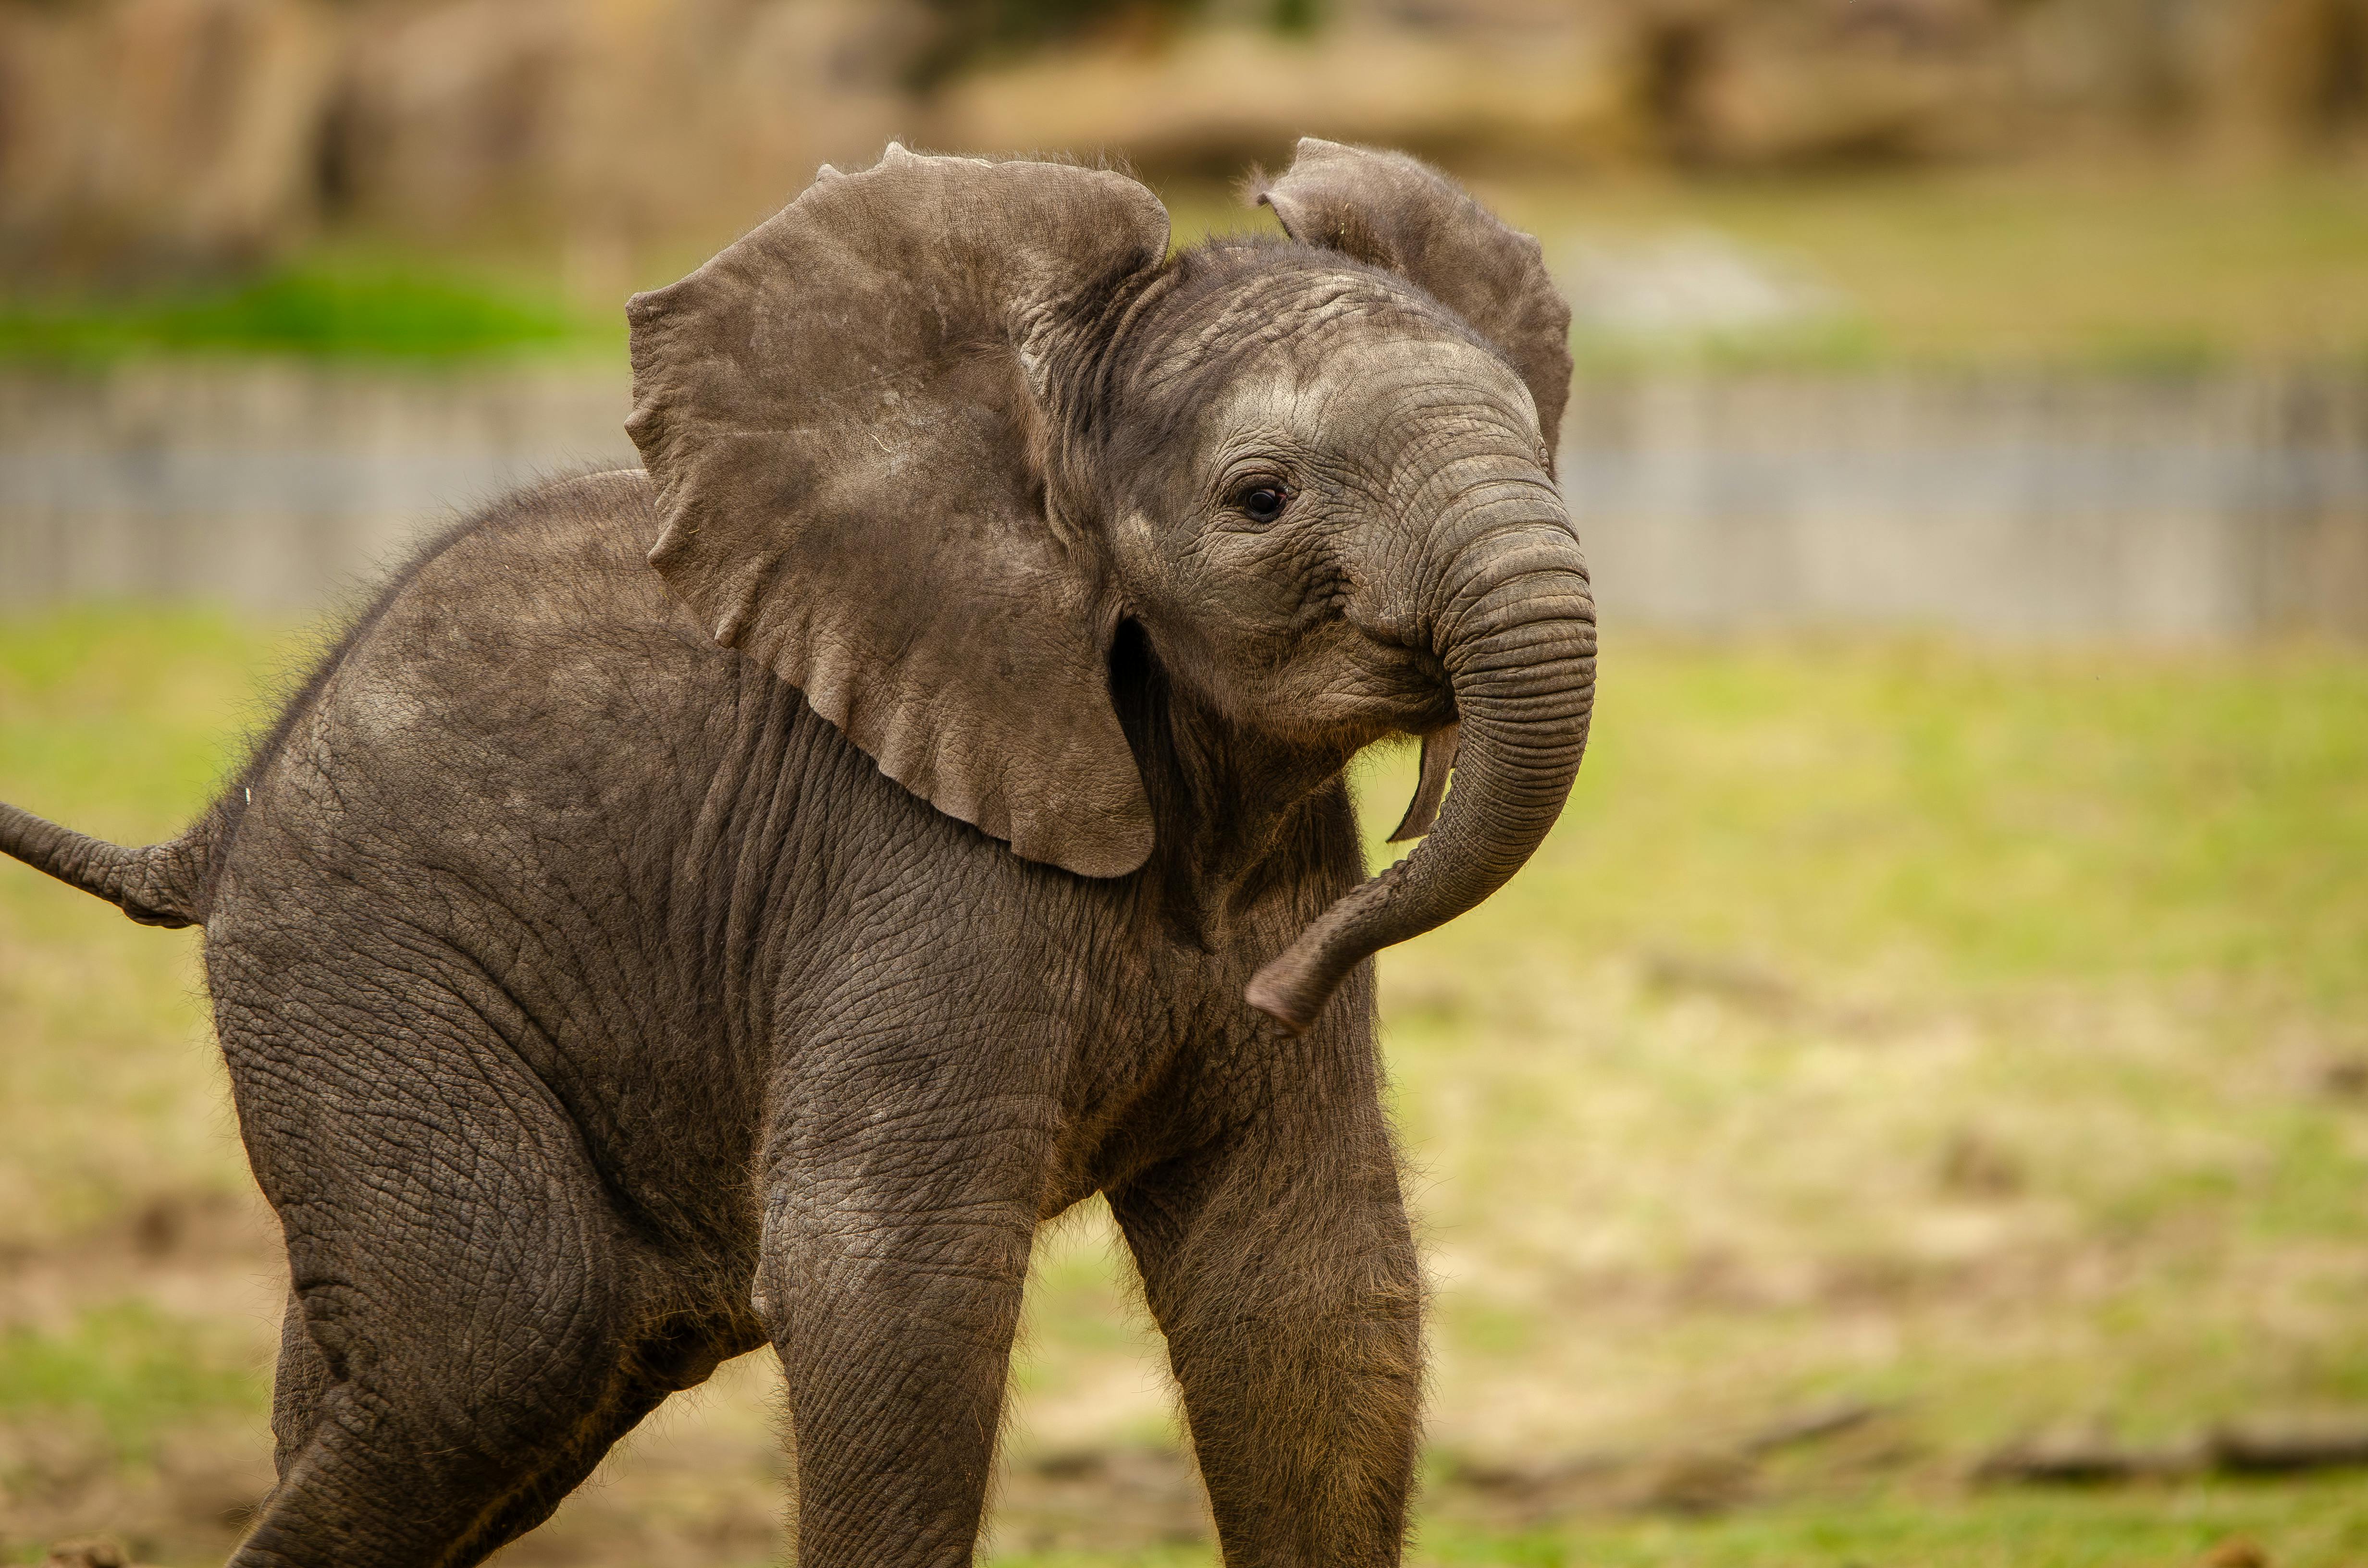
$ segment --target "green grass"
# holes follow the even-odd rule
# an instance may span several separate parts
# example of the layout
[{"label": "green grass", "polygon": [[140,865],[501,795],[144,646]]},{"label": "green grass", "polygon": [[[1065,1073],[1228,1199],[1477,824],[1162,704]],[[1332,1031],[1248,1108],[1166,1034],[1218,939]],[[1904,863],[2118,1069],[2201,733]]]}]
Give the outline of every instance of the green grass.
[{"label": "green grass", "polygon": [[[1713,1519],[1593,1520],[1582,1528],[1481,1534],[1435,1526],[1419,1531],[1408,1559],[1419,1568],[1797,1568],[1822,1563],[1842,1568],[2189,1568],[2215,1550],[2249,1542],[2279,1568],[2350,1568],[2368,1559],[2368,1490],[2354,1479],[2111,1493],[2068,1492],[1948,1499],[1875,1499],[1846,1507],[1784,1506]],[[993,1560],[1002,1568],[1202,1568],[1214,1554],[1189,1548],[1156,1547],[1133,1551],[1008,1554]]]},{"label": "green grass", "polygon": [[120,298],[86,296],[0,301],[0,359],[79,363],[164,354],[261,354],[353,359],[440,360],[489,355],[616,348],[621,328],[588,321],[550,293],[477,280],[432,263],[381,263],[366,267],[319,262],[290,266],[245,281],[203,289]]},{"label": "green grass", "polygon": [[1938,644],[1793,643],[1681,653],[1614,642],[1606,655],[1600,734],[1545,861],[1516,888],[1499,929],[1551,931],[1541,957],[1560,966],[1612,944],[1750,952],[1777,964],[1832,971],[1902,962],[1952,988],[2128,979],[2260,985],[2339,1014],[2368,1001],[2368,661],[2329,652],[1980,655]]},{"label": "green grass", "polygon": [[1485,187],[1508,214],[1555,247],[1577,239],[1613,243],[1711,230],[1836,290],[1846,303],[1838,318],[1656,346],[1582,341],[1583,358],[1600,365],[1654,359],[1850,369],[1904,363],[1943,366],[2071,365],[2166,374],[2257,361],[2360,364],[2368,355],[2368,185],[2342,168],[2217,172],[2144,163],[1679,181],[1610,177],[1595,182],[1502,181]]},{"label": "green grass", "polygon": [[[2149,163],[1727,177],[1477,178],[1481,192],[1562,256],[1576,243],[1629,244],[1707,230],[1831,289],[1843,303],[1835,314],[1767,328],[1638,342],[1587,335],[1578,344],[1583,366],[1598,374],[1665,365],[1828,369],[2047,365],[2168,374],[2255,363],[2362,364],[2368,348],[2368,185],[2340,167],[2217,171]],[[764,214],[749,211],[700,230],[655,239],[595,283],[572,266],[553,236],[507,234],[428,250],[397,234],[336,233],[280,269],[245,283],[177,295],[0,301],[0,359],[100,360],[158,353],[270,353],[405,360],[533,352],[602,355],[622,367],[624,293],[673,280]],[[1222,186],[1180,181],[1164,185],[1179,244],[1215,229],[1273,229],[1271,215],[1243,210]]]},{"label": "green grass", "polygon": [[134,1300],[85,1310],[60,1331],[19,1324],[0,1330],[0,1421],[80,1419],[95,1422],[121,1459],[147,1459],[162,1433],[224,1410],[256,1412],[265,1404],[268,1382],[251,1358],[187,1320],[165,1316],[146,1301]]},{"label": "green grass", "polygon": [[1415,1557],[1448,1568],[1800,1568],[1810,1563],[1879,1568],[2182,1568],[2233,1542],[2252,1542],[2281,1568],[2344,1568],[2368,1559],[2368,1489],[2355,1479],[2248,1486],[2220,1485],[2124,1493],[1992,1494],[1950,1499],[1883,1499],[1845,1506],[1789,1505],[1713,1520],[1599,1522],[1585,1529],[1479,1538],[1434,1529],[1422,1539]]},{"label": "green grass", "polygon": [[[226,1099],[198,986],[195,936],[136,928],[109,907],[13,867],[0,876],[0,1246],[61,1244],[146,1201],[193,1192],[244,1192],[249,1184],[225,1123]],[[293,646],[212,614],[119,608],[0,619],[0,798],[123,842],[144,843],[173,835],[198,812],[238,756],[242,733],[266,715],[256,688],[285,663]]]},{"label": "green grass", "polygon": [[[1564,822],[1524,874],[1479,911],[1380,960],[1393,1094],[1434,1278],[1433,1486],[1416,1560],[1448,1564],[2173,1568],[2241,1536],[2289,1568],[2368,1562],[2368,1479],[2049,1493],[1975,1489],[1966,1472],[1993,1444],[2037,1429],[2105,1420],[2134,1439],[2173,1441],[2229,1415],[2368,1403],[2368,655],[2336,648],[2030,653],[1909,641],[1661,642],[1612,630],[1594,750]],[[157,1198],[247,1189],[191,966],[196,937],[145,930],[26,871],[0,872],[0,1245],[25,1258],[78,1256]],[[199,613],[125,607],[0,619],[0,797],[127,841],[166,835],[198,809],[305,640]],[[171,1303],[129,1310],[120,1273],[67,1311],[0,1330],[0,1471],[15,1427],[66,1413],[132,1456],[220,1412],[252,1414],[272,1326]],[[1139,1320],[1098,1206],[1043,1241],[1015,1385],[1013,1454],[1161,1441],[1170,1430],[1156,1342]],[[751,1365],[643,1439],[552,1528],[600,1562],[621,1520],[770,1517],[768,1379]],[[1608,1454],[1636,1476],[1835,1399],[1883,1403],[1869,1429],[1750,1466],[1733,1512],[1694,1520],[1638,1512],[1627,1480],[1543,1520],[1513,1516],[1448,1479],[1466,1461],[1520,1466]],[[1032,1559],[1015,1528],[1000,1562],[1186,1568],[1206,1552],[1149,1544]],[[1394,822],[1412,771],[1403,750],[1360,768],[1369,823]]]},{"label": "green grass", "polygon": [[1837,1395],[1910,1401],[1915,1441],[1960,1463],[2014,1431],[2110,1412],[2135,1431],[2170,1436],[2243,1409],[2368,1398],[2368,1318],[2345,1305],[2368,1268],[2368,1117],[2329,1081],[2368,1048],[2368,661],[2301,650],[2173,658],[1979,653],[1925,644],[1678,648],[1611,643],[1597,744],[1564,823],[1526,873],[1485,909],[1383,962],[1385,1011],[1403,1124],[1428,1175],[1427,1208],[1459,1267],[1440,1298],[1449,1366],[1442,1427],[1484,1449],[1508,1442],[1498,1415],[1541,1378],[1597,1403],[1533,1415],[1535,1437],[1564,1447],[1679,1441],[1707,1417],[1744,1422]]}]

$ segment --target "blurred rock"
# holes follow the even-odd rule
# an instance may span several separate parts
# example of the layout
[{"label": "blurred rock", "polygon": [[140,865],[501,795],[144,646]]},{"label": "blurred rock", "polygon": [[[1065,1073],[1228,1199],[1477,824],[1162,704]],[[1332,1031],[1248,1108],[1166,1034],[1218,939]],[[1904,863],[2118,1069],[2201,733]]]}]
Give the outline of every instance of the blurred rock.
[{"label": "blurred rock", "polygon": [[1754,165],[1811,162],[1916,160],[1995,150],[2004,140],[2012,85],[2006,12],[1991,0],[1804,0],[1780,5],[1720,4],[1715,0],[1645,0],[1630,35],[1630,94],[1652,150],[1679,163]]},{"label": "blurred rock", "polygon": [[1954,1198],[1976,1199],[1999,1199],[2017,1196],[2025,1188],[2027,1178],[2021,1161],[1984,1132],[1972,1129],[1959,1129],[1951,1135],[1941,1153],[1937,1173],[1939,1188]]},{"label": "blurred rock", "polygon": [[2368,0],[2260,0],[2237,8],[2214,41],[2219,47],[2200,60],[2208,93],[2218,99],[2225,114],[2249,141],[2273,148],[2309,150],[2368,141]]},{"label": "blurred rock", "polygon": [[401,224],[446,233],[498,220],[559,224],[576,255],[729,213],[752,222],[802,187],[822,161],[868,162],[906,118],[897,71],[923,24],[914,6],[837,0],[439,0],[438,4],[377,6],[361,15],[326,138],[329,198],[341,207]]},{"label": "blurred rock", "polygon": [[2013,22],[2011,55],[2016,97],[2025,142],[2064,125],[2102,128],[2124,140],[2177,150],[2217,142],[2270,153],[2312,153],[2368,140],[2368,0],[2189,0],[2183,4],[2115,4],[2111,0],[2061,0],[2056,4],[2024,7]]},{"label": "blurred rock", "polygon": [[589,278],[630,271],[618,251],[650,233],[756,221],[803,187],[821,161],[867,162],[913,118],[902,72],[929,26],[918,0],[388,0],[333,6],[324,0],[123,0],[81,7],[0,0],[0,265],[14,274],[133,275],[202,270],[259,260],[324,219],[358,217],[409,233],[561,232]]},{"label": "blurred rock", "polygon": [[234,265],[268,251],[302,227],[313,210],[313,156],[336,62],[332,21],[304,0],[125,0],[84,9],[12,4],[0,8],[0,263],[12,269],[132,274]]},{"label": "blurred rock", "polygon": [[1280,161],[1303,132],[1405,147],[1454,163],[1568,167],[1639,159],[1720,166],[1925,160],[2059,149],[2093,130],[2152,144],[2226,133],[2291,150],[2368,142],[2368,0],[1338,0],[1291,13],[1247,1],[1067,6],[1055,25],[1011,30],[949,0],[0,0],[0,265],[13,274],[185,271],[251,263],[325,221],[353,217],[407,233],[559,234],[584,292],[615,293],[651,239],[711,241],[757,220],[804,185],[817,163],[867,163],[894,134],[962,151],[1111,152],[1149,171],[1237,172],[1247,160]]},{"label": "blurred rock", "polygon": [[1975,1479],[1985,1483],[2056,1485],[2100,1485],[2140,1481],[2173,1479],[2195,1474],[2204,1468],[2208,1456],[2198,1443],[2185,1443],[2158,1448],[2130,1447],[2118,1442],[2101,1422],[2044,1433],[2010,1443],[1985,1457],[1975,1469]]},{"label": "blurred rock", "polygon": [[566,142],[567,78],[575,68],[575,7],[552,0],[460,0],[452,4],[374,8],[360,18],[324,146],[325,196],[340,207],[447,230],[510,202],[541,196],[561,168]]},{"label": "blurred rock", "polygon": [[2241,122],[2282,126],[2288,142],[2321,141],[2368,120],[2368,0],[2198,0],[2176,6],[2075,0],[1621,0],[1583,7],[1541,0],[1335,0],[1315,30],[1275,28],[1257,6],[1208,5],[1201,26],[1103,27],[1026,57],[982,60],[948,78],[927,107],[927,132],[937,143],[975,149],[1025,147],[1120,151],[1144,167],[1229,173],[1247,159],[1278,160],[1302,132],[1403,146],[1443,159],[1568,165],[1638,160],[1725,167],[1923,161],[2058,150],[2087,133],[2165,143]]},{"label": "blurred rock", "polygon": [[1757,1469],[1748,1456],[1718,1451],[1678,1455],[1655,1466],[1645,1482],[1638,1506],[1645,1510],[1698,1517],[1727,1512],[1753,1499]]},{"label": "blurred rock", "polygon": [[1143,166],[1232,176],[1249,161],[1281,162],[1302,133],[1406,148],[1435,156],[1508,155],[1565,161],[1604,153],[1622,140],[1617,58],[1605,30],[1581,24],[1497,29],[1413,27],[1350,18],[1312,39],[1249,26],[1210,28],[1147,46],[1124,38],[1075,48],[956,78],[938,95],[926,125],[933,142],[964,149],[1051,148],[1118,151]]},{"label": "blurred rock", "polygon": [[2368,1466],[2368,1415],[2322,1415],[2258,1416],[2227,1422],[2213,1429],[2207,1444],[2214,1464],[2226,1472],[2249,1474],[2282,1474],[2313,1470]]},{"label": "blurred rock", "polygon": [[51,1545],[43,1568],[129,1568],[129,1557],[120,1543],[109,1538],[92,1537],[60,1541]]}]

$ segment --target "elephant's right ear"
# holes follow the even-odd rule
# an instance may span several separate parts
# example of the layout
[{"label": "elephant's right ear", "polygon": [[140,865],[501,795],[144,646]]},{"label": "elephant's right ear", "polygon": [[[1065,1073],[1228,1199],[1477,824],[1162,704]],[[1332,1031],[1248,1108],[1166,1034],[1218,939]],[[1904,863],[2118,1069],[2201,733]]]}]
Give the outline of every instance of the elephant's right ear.
[{"label": "elephant's right ear", "polygon": [[1088,351],[1116,295],[1165,258],[1168,221],[1156,196],[1125,176],[1068,165],[918,156],[893,144],[877,166],[850,176],[828,169],[787,208],[680,282],[630,302],[635,408],[628,426],[655,483],[664,529],[650,561],[715,639],[770,665],[896,781],[1027,857],[1094,877],[1126,874],[1149,855],[1149,803],[1109,694],[1107,651],[1117,616],[1093,539],[1056,527],[1045,506],[1046,392],[1072,357]]},{"label": "elephant's right ear", "polygon": [[1502,222],[1446,176],[1408,155],[1308,138],[1300,139],[1292,166],[1280,178],[1256,187],[1255,199],[1271,208],[1292,240],[1335,249],[1413,280],[1497,347],[1531,392],[1552,468],[1574,367],[1569,340],[1572,312],[1549,275],[1538,240]]}]

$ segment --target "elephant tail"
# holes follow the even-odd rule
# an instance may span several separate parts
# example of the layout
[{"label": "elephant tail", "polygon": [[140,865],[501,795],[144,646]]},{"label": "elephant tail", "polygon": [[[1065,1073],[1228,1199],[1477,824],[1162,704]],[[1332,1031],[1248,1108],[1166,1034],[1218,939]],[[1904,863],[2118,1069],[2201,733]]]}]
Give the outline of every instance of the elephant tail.
[{"label": "elephant tail", "polygon": [[133,922],[173,928],[203,922],[211,851],[211,815],[188,835],[177,840],[140,848],[126,848],[75,832],[0,802],[0,851],[76,888],[118,905]]}]

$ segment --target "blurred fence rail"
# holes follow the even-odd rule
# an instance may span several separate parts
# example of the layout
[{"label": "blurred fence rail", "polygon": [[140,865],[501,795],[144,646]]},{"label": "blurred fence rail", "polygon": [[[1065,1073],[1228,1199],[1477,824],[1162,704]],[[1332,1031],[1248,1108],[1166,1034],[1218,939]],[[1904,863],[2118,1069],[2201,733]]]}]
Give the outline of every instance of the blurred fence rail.
[{"label": "blurred fence rail", "polygon": [[2300,631],[2368,638],[2368,375],[2316,373],[2149,376],[2032,372],[1583,381],[1566,417],[1563,476],[1590,554],[1606,618],[1702,630],[1868,624],[1945,629],[2010,639],[2226,639]]},{"label": "blurred fence rail", "polygon": [[[1854,626],[1943,629],[2017,640],[2224,640],[2301,631],[2368,638],[2368,375],[1757,374],[1583,377],[1567,420],[1562,474],[1592,559],[1608,621],[1699,630]],[[535,475],[635,460],[620,426],[630,400],[621,378],[552,367],[423,374],[270,364],[176,363],[85,374],[0,374],[0,603],[22,606],[85,597],[194,597],[281,612],[306,609],[378,569],[441,521]]]},{"label": "blurred fence rail", "polygon": [[414,540],[462,512],[540,474],[639,462],[621,427],[631,399],[620,378],[554,367],[417,374],[287,364],[157,363],[92,375],[0,373],[0,604],[97,597],[195,597],[277,611],[309,609],[398,560]]}]

